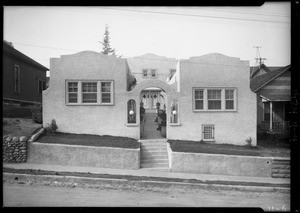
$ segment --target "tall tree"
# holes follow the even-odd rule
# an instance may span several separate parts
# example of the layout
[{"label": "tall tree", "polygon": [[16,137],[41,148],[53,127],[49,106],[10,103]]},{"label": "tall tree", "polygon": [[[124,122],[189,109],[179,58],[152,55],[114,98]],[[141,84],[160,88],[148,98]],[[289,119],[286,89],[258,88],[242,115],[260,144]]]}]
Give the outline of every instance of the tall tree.
[{"label": "tall tree", "polygon": [[103,49],[101,53],[107,55],[111,55],[109,54],[114,55],[115,53],[115,49],[112,49],[110,46],[110,35],[108,26],[106,23],[105,28],[105,30],[103,40],[103,42],[99,42],[103,45]]}]

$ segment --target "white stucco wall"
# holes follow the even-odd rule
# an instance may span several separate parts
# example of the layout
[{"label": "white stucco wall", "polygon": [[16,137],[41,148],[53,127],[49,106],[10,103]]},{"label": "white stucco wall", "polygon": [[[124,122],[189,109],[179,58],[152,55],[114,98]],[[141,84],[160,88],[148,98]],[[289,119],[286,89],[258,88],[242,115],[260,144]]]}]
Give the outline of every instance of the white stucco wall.
[{"label": "white stucco wall", "polygon": [[[108,56],[95,52],[89,51],[85,51],[76,54],[68,55],[64,55],[59,58],[52,58],[50,61],[51,79],[49,88],[43,92],[43,126],[55,119],[58,126],[58,131],[61,132],[81,134],[89,134],[106,135],[121,136],[137,138],[139,129],[136,127],[130,127],[126,126],[127,117],[127,102],[126,87],[127,69],[126,60],[117,58],[114,56]],[[66,98],[65,83],[66,80],[114,80],[114,105],[110,106],[96,105],[85,106],[81,105],[73,106],[66,105]]]},{"label": "white stucco wall", "polygon": [[[145,55],[129,58],[127,58],[128,64],[132,74],[133,74],[137,81],[139,83],[146,80],[153,79],[164,81],[166,81],[170,74],[170,69],[176,69],[177,61],[177,59],[173,58],[167,58],[162,56],[158,56],[153,54],[145,54]],[[157,77],[155,78],[151,78],[150,73],[151,68],[152,69],[156,69],[157,71]],[[148,77],[146,78],[143,77],[143,69],[148,69]]]},{"label": "white stucco wall", "polygon": [[[256,94],[251,91],[249,86],[250,82],[249,77],[249,62],[219,54],[210,54],[199,57],[194,57],[187,60],[181,60],[180,67],[176,73],[176,80],[171,85],[159,79],[148,80],[144,80],[138,83],[132,91],[126,91],[127,77],[128,68],[126,59],[120,59],[113,56],[107,56],[91,51],[86,51],[71,55],[65,55],[58,58],[54,58],[50,60],[51,79],[49,88],[43,92],[43,125],[50,123],[52,119],[55,119],[58,126],[58,131],[69,133],[121,136],[139,139],[140,135],[139,120],[139,112],[140,92],[149,87],[157,87],[162,89],[166,92],[167,100],[167,138],[171,139],[200,141],[202,138],[202,124],[215,124],[215,143],[226,143],[244,145],[245,141],[248,137],[252,137],[252,144],[256,146]],[[73,106],[66,105],[66,101],[65,80],[114,80],[114,105],[110,106],[96,105],[85,106],[81,105]],[[204,88],[215,87],[233,87],[237,88],[237,112],[193,112],[193,106],[192,87],[200,87]],[[127,125],[127,101],[130,99],[135,99],[137,108],[137,124],[132,125]],[[179,108],[179,125],[172,125],[169,123],[170,105],[174,99],[178,100]]]},{"label": "white stucco wall", "polygon": [[[252,145],[256,145],[256,94],[250,90],[249,69],[249,62],[240,60],[236,58],[214,53],[198,57],[194,57],[189,60],[182,60],[180,67],[180,88],[179,109],[179,114],[180,126],[172,126],[167,129],[169,139],[191,140],[198,141],[202,140],[202,124],[213,124],[215,128],[215,143],[225,143],[242,145],[246,144],[245,140],[250,136],[252,139]],[[212,87],[233,87],[237,88],[237,112],[225,112],[221,111],[215,112],[194,112],[193,109],[192,87],[202,87],[207,88]]]}]

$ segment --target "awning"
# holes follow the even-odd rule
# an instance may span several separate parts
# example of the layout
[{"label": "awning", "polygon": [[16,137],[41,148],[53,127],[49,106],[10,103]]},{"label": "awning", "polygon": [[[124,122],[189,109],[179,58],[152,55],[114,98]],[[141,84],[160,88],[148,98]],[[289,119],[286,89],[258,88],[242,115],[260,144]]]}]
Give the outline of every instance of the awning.
[{"label": "awning", "polygon": [[288,95],[274,94],[263,94],[265,95],[260,95],[262,98],[268,101],[290,101],[291,99],[292,98]]}]

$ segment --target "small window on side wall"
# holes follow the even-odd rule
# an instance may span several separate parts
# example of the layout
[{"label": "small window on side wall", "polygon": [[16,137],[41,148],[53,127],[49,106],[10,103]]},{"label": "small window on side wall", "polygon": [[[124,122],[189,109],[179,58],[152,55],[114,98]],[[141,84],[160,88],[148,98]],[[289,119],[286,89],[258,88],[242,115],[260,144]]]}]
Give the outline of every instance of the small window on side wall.
[{"label": "small window on side wall", "polygon": [[208,124],[206,125],[202,125],[202,140],[205,141],[214,141],[215,139],[215,130],[214,125]]},{"label": "small window on side wall", "polygon": [[171,105],[171,109],[169,110],[171,110],[170,123],[174,123],[172,124],[178,123],[178,101],[176,100],[174,100]]},{"label": "small window on side wall", "polygon": [[127,106],[127,122],[130,124],[135,124],[136,122],[136,104],[135,100],[131,99],[129,101],[128,99]]}]

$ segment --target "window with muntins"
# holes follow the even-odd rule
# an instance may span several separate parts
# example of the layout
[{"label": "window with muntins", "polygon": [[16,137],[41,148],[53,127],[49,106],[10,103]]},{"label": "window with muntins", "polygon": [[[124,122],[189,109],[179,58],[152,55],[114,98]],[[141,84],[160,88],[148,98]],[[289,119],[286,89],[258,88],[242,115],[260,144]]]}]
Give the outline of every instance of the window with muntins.
[{"label": "window with muntins", "polygon": [[69,103],[77,103],[78,101],[78,82],[68,82],[68,97]]},{"label": "window with muntins", "polygon": [[71,105],[112,105],[113,103],[113,81],[104,81],[76,80],[67,80],[66,83],[66,104]]},{"label": "window with muntins", "polygon": [[204,90],[202,89],[195,89],[194,92],[195,108],[197,110],[203,110],[204,108],[203,103],[204,105]]},{"label": "window with muntins", "polygon": [[212,90],[210,88],[207,92],[208,108],[208,109],[213,110],[220,110],[221,108],[221,90]]},{"label": "window with muntins", "polygon": [[145,69],[143,71],[143,77],[146,78],[148,77],[148,71],[149,70]]},{"label": "window with muntins", "polygon": [[151,69],[151,76],[152,78],[156,78],[157,76],[157,70],[155,69]]},{"label": "window with muntins", "polygon": [[236,88],[193,88],[193,111],[236,111],[237,109],[237,100],[236,96],[237,90]]},{"label": "window with muntins", "polygon": [[82,85],[82,103],[97,103],[97,82],[83,82]]},{"label": "window with muntins", "polygon": [[234,109],[234,90],[230,89],[231,90],[225,90],[225,109]]},{"label": "window with muntins", "polygon": [[111,103],[111,82],[101,82],[101,97],[102,103]]}]

